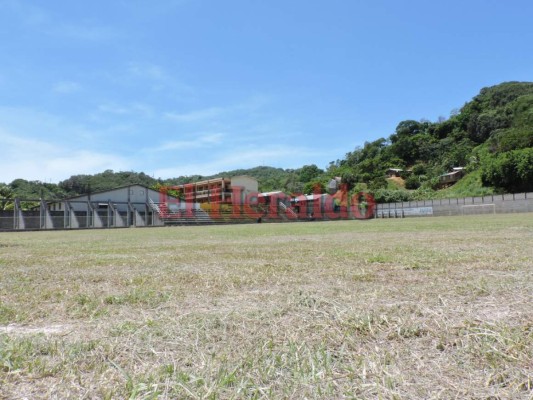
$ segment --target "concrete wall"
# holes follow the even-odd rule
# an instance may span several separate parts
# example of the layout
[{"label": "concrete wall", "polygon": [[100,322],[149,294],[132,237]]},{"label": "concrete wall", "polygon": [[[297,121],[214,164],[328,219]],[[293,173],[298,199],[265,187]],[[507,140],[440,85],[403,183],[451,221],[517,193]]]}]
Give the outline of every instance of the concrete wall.
[{"label": "concrete wall", "polygon": [[516,213],[533,212],[533,193],[522,193],[518,194],[511,194],[476,197],[419,201],[381,204],[377,204],[375,214],[377,218],[424,216],[444,216],[507,213]]},{"label": "concrete wall", "polygon": [[12,211],[4,211],[0,210],[0,230],[8,230],[13,229],[14,225],[14,212]]}]

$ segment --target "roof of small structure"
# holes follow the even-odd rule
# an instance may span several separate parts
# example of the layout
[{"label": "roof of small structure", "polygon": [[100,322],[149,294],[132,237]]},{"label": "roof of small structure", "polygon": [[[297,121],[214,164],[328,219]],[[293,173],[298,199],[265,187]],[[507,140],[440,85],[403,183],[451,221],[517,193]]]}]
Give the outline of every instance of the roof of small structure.
[{"label": "roof of small structure", "polygon": [[276,194],[280,194],[284,192],[281,191],[273,191],[269,192],[264,192],[259,194],[264,197],[268,197]]},{"label": "roof of small structure", "polygon": [[[325,193],[323,194],[314,194],[304,195],[298,196],[293,199],[294,202],[297,202],[301,200],[308,201],[310,201],[324,197],[330,196],[330,195]],[[306,198],[305,199],[303,198],[302,197],[302,196]]]},{"label": "roof of small structure", "polygon": [[443,177],[456,175],[460,173],[461,171],[462,173],[462,170],[458,170],[456,171],[455,171],[448,173],[440,175],[439,177]]},{"label": "roof of small structure", "polygon": [[[117,187],[110,189],[96,191],[69,197],[66,197],[60,200],[49,201],[49,203],[56,203],[58,202],[68,200],[66,201],[72,200],[90,195],[96,195],[104,193],[118,190],[126,188],[137,187],[144,188],[142,189],[150,190],[155,192],[159,192],[160,191],[145,186],[140,184],[131,184],[129,185],[125,185]],[[176,197],[169,195],[171,194],[167,194],[167,197],[174,198]]]}]

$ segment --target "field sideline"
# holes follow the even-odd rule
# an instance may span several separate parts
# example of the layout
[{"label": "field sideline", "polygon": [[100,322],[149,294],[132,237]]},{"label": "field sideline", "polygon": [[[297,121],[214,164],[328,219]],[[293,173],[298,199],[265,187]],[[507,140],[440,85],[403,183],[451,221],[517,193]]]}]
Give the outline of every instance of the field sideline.
[{"label": "field sideline", "polygon": [[413,399],[418,398],[533,399],[533,213],[482,216],[161,228],[0,233],[0,399],[70,398],[139,399],[207,399],[354,398]]}]

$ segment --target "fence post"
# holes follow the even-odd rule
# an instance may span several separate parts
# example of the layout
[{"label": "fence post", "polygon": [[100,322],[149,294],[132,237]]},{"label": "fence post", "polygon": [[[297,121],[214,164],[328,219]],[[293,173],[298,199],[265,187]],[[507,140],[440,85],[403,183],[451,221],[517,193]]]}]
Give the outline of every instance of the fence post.
[{"label": "fence post", "polygon": [[48,229],[48,228],[52,229],[54,228],[54,224],[49,210],[48,205],[45,200],[41,199],[40,206],[40,228],[43,229]]},{"label": "fence post", "polygon": [[16,198],[15,197],[14,208],[14,229],[19,230],[24,230],[25,228],[25,223],[23,214],[21,208],[20,203],[20,199]]}]

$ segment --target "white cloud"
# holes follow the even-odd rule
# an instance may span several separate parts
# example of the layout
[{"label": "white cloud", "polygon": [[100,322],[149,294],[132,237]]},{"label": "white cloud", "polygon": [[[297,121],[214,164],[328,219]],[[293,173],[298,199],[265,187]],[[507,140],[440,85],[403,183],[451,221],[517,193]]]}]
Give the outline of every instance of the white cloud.
[{"label": "white cloud", "polygon": [[123,105],[118,104],[114,103],[105,103],[98,106],[98,111],[105,113],[111,114],[122,115],[141,115],[145,117],[149,117],[153,115],[154,112],[151,106],[144,104],[138,103]]},{"label": "white cloud", "polygon": [[174,177],[192,175],[212,175],[224,171],[243,168],[250,168],[261,165],[277,166],[285,168],[292,168],[299,167],[305,164],[309,164],[309,159],[317,156],[317,151],[300,147],[274,145],[260,148],[243,146],[235,148],[231,150],[224,148],[222,152],[218,153],[214,152],[202,154],[200,158],[202,162],[182,163],[171,167],[156,169],[153,174],[164,179]]},{"label": "white cloud", "polygon": [[73,149],[68,147],[67,143],[51,143],[39,140],[15,136],[0,130],[0,140],[3,144],[3,156],[0,160],[0,182],[8,183],[18,178],[29,180],[34,180],[58,182],[72,175],[95,173],[108,169],[125,170],[129,169],[129,162],[121,156],[97,151]]},{"label": "white cloud", "polygon": [[165,81],[169,79],[168,75],[163,68],[157,65],[148,63],[130,63],[127,68],[127,73],[132,77],[145,79],[159,81]]},{"label": "white cloud", "polygon": [[218,106],[211,107],[185,112],[168,112],[164,114],[165,117],[173,121],[188,123],[205,122],[216,118],[221,120],[230,117],[237,115],[239,120],[245,120],[249,118],[251,114],[261,109],[270,102],[269,98],[265,96],[258,96],[256,95],[243,102],[235,104],[220,107]]},{"label": "white cloud", "polygon": [[62,176],[67,177],[74,174],[98,173],[108,169],[117,170],[125,170],[129,169],[129,161],[120,156],[113,154],[81,150],[83,151],[77,151],[67,156],[60,156],[57,154],[46,161],[46,167],[52,176]]},{"label": "white cloud", "polygon": [[173,121],[189,123],[196,122],[200,122],[220,116],[225,113],[225,109],[220,107],[205,108],[207,109],[198,110],[186,113],[166,113],[165,117]]},{"label": "white cloud", "polygon": [[106,81],[107,85],[125,87],[130,90],[134,88],[137,93],[143,96],[138,98],[141,102],[155,93],[158,97],[154,98],[159,101],[180,99],[180,102],[195,96],[195,90],[185,82],[179,80],[174,72],[170,72],[162,66],[156,64],[144,62],[129,62],[115,68],[111,68],[100,73],[99,78],[102,81]]},{"label": "white cloud", "polygon": [[110,40],[120,36],[118,32],[114,29],[106,26],[101,26],[93,25],[95,26],[83,25],[56,25],[58,26],[48,28],[49,32],[52,34],[76,40],[91,42],[107,42]]},{"label": "white cloud", "polygon": [[80,90],[81,89],[81,85],[75,82],[69,81],[63,81],[56,83],[53,87],[53,91],[60,94],[67,94],[74,93]]},{"label": "white cloud", "polygon": [[101,134],[88,129],[78,123],[72,123],[65,119],[57,116],[29,109],[7,108],[0,108],[0,140],[2,153],[0,159],[0,182],[8,183],[17,178],[31,180],[52,181],[56,182],[65,179],[74,174],[96,173],[106,169],[130,169],[130,163],[125,156],[111,154],[109,147],[102,147],[98,138]]},{"label": "white cloud", "polygon": [[48,113],[27,108],[5,107],[0,107],[0,132],[8,133],[15,137],[26,138],[47,138],[47,143],[62,142],[68,141],[73,142],[78,142],[82,139],[96,136],[95,132],[89,130],[79,123],[67,121],[62,117]]},{"label": "white cloud", "polygon": [[289,167],[296,165],[302,166],[301,161],[317,155],[318,151],[300,146],[282,145],[270,145],[272,146],[255,147],[257,146],[242,147],[226,153],[217,160],[216,164],[223,168],[224,164],[226,170],[228,165],[232,168],[241,168],[242,165],[253,167],[259,165],[282,165]]},{"label": "white cloud", "polygon": [[21,23],[30,27],[36,29],[45,34],[57,37],[89,42],[108,42],[112,39],[120,36],[119,32],[113,27],[87,24],[80,20],[75,24],[66,24],[55,20],[50,12],[44,7],[39,7],[23,1],[11,0],[0,3],[1,7],[10,10],[15,18],[19,19]]},{"label": "white cloud", "polygon": [[169,141],[164,143],[160,146],[151,150],[155,151],[182,150],[197,148],[209,147],[218,144],[222,142],[224,135],[220,133],[215,133],[196,137],[188,140],[183,140]]},{"label": "white cloud", "polygon": [[21,20],[24,24],[32,26],[36,26],[40,25],[49,21],[48,15],[44,11],[43,9],[29,4],[25,2],[14,0],[9,0],[7,1],[1,1],[0,6],[5,10],[7,9],[13,12],[15,16]]}]

